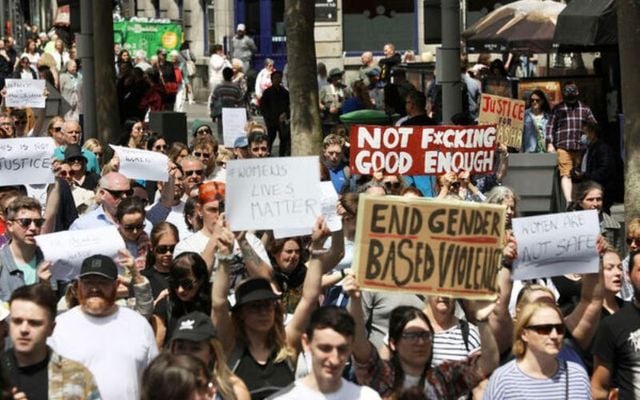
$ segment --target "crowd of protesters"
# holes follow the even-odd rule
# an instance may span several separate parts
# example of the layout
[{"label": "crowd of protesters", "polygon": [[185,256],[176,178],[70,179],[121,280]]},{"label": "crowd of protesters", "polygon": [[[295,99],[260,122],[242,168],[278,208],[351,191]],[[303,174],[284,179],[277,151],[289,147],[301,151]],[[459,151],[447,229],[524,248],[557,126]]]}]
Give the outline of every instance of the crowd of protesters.
[{"label": "crowd of protesters", "polygon": [[[399,125],[420,126],[440,123],[441,90],[435,85],[424,94],[408,82],[399,64],[403,59],[391,43],[384,46],[384,57],[376,64],[371,53],[364,53],[359,78],[347,89],[338,68],[318,75],[320,107],[325,132],[320,159],[321,180],[331,182],[339,196],[336,207],[343,229],[331,233],[322,217],[317,220],[311,235],[276,239],[271,231],[231,232],[224,214],[228,160],[269,158],[276,135],[280,137],[280,156],[290,156],[286,127],[290,109],[282,74],[268,58],[253,85],[266,123],[251,120],[231,148],[220,145],[213,124],[199,119],[192,124],[190,146],[146,130],[145,116],[148,111],[179,110],[191,100],[192,56],[186,43],[178,53],[160,50],[151,58],[119,48],[114,61],[123,127],[118,144],[168,155],[168,182],[131,180],[119,171],[119,158],[103,159],[108,143],[82,139],[80,87],[81,77],[73,50],[53,35],[29,39],[20,58],[10,39],[1,40],[0,69],[3,78],[46,79],[76,106],[70,112],[51,119],[40,129],[26,124],[33,110],[6,110],[0,117],[0,139],[50,136],[55,142],[53,185],[0,186],[0,336],[7,344],[0,363],[1,399],[344,399],[606,399],[613,395],[626,400],[640,397],[640,305],[634,296],[640,292],[640,216],[627,225],[626,233],[608,213],[613,200],[614,155],[599,139],[599,128],[574,81],[563,85],[564,100],[551,110],[542,90],[529,95],[523,150],[557,152],[563,192],[571,210],[597,209],[602,230],[597,245],[601,260],[599,273],[550,277],[531,281],[513,281],[510,271],[519,249],[512,232],[512,219],[518,216],[518,194],[502,184],[511,150],[500,144],[493,174],[481,176],[452,172],[439,176],[393,176],[380,171],[371,176],[355,176],[348,167],[350,145],[338,117],[342,112],[370,108],[400,114]],[[439,296],[366,291],[357,285],[352,268],[359,198],[390,195],[497,204],[506,208],[504,245],[498,275],[498,300],[466,301]],[[126,245],[114,259],[97,253],[86,258],[73,278],[65,281],[52,278],[53,264],[36,244],[36,236],[68,230],[89,230],[100,227],[115,227]],[[230,103],[248,108],[245,74],[255,46],[239,24],[231,61],[220,46],[213,46],[209,70],[211,117]],[[468,76],[480,89],[466,91],[460,125],[474,122],[483,76]]]}]

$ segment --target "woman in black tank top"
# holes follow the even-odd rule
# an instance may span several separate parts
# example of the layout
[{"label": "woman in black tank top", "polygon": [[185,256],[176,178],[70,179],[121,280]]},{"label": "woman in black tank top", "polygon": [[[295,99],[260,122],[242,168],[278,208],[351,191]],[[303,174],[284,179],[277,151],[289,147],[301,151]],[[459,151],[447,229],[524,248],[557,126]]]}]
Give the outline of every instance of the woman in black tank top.
[{"label": "woman in black tank top", "polygon": [[[240,284],[235,291],[235,303],[230,310],[227,298],[230,287],[230,264],[234,239],[233,233],[225,227],[219,236],[216,257],[219,263],[212,291],[213,321],[219,333],[220,340],[227,353],[228,362],[231,370],[245,382],[251,394],[253,400],[265,398],[294,381],[294,370],[301,347],[301,336],[308,322],[308,318],[318,302],[318,298],[321,292],[321,276],[334,266],[322,259],[327,254],[320,251],[330,232],[323,220],[319,220],[314,228],[312,236],[311,257],[307,265],[307,271],[303,284],[303,293],[291,319],[285,327],[283,322],[284,310],[278,295],[274,291],[269,280],[262,277],[251,277]],[[253,251],[242,233],[236,239],[244,250]]]}]

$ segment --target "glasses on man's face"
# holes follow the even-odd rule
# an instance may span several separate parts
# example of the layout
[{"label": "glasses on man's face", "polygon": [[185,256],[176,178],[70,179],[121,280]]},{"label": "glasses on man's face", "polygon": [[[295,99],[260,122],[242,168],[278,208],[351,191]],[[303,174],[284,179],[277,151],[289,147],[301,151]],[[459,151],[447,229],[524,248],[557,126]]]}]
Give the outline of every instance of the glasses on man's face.
[{"label": "glasses on man's face", "polygon": [[175,249],[176,245],[159,245],[155,247],[155,252],[159,254],[162,254],[173,253],[174,249]]},{"label": "glasses on man's face", "polygon": [[125,197],[130,197],[133,193],[133,189],[123,190],[114,190],[106,188],[104,188],[111,196],[117,199],[119,199]]},{"label": "glasses on man's face", "polygon": [[554,329],[558,335],[563,335],[565,331],[565,325],[562,323],[558,324],[546,324],[532,325],[525,327],[525,329],[534,331],[538,334],[543,335],[550,335]]},{"label": "glasses on man's face", "polygon": [[69,176],[69,174],[66,170],[62,170],[54,173],[59,177],[61,177],[65,178]]},{"label": "glasses on man's face", "polygon": [[43,218],[16,218],[12,220],[16,222],[22,227],[22,228],[27,229],[31,226],[32,223],[38,228],[42,227],[43,223],[44,225],[45,219]]},{"label": "glasses on man's face", "polygon": [[190,279],[186,278],[185,279],[181,279],[175,280],[171,279],[169,280],[169,284],[173,290],[177,289],[181,287],[185,290],[189,290],[193,289],[197,281]]},{"label": "glasses on man's face", "polygon": [[144,222],[139,224],[132,224],[124,225],[123,228],[125,231],[132,232],[139,232],[143,230],[145,226]]},{"label": "glasses on man's face", "polygon": [[424,330],[420,331],[416,331],[404,332],[400,335],[402,339],[412,343],[417,343],[420,341],[426,342],[431,340],[433,336],[432,332]]},{"label": "glasses on man's face", "polygon": [[194,156],[200,158],[200,157],[204,158],[208,158],[212,155],[210,153],[200,152],[197,151],[193,153]]},{"label": "glasses on man's face", "polygon": [[202,176],[204,172],[205,171],[201,169],[199,170],[194,170],[184,171],[184,175],[187,176]]}]

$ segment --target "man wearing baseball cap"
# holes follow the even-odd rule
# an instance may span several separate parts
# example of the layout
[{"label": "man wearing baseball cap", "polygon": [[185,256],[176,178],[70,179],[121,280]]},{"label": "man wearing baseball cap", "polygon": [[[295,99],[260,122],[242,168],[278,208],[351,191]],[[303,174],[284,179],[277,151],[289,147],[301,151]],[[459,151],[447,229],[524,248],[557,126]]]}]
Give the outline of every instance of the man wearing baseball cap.
[{"label": "man wearing baseball cap", "polygon": [[148,322],[135,311],[116,305],[116,294],[118,283],[118,273],[116,264],[111,258],[104,255],[93,255],[83,261],[78,280],[73,289],[80,304],[57,317],[55,330],[50,339],[50,346],[61,355],[80,362],[92,372],[97,382],[102,398],[108,400],[139,398],[139,380],[144,369],[157,356],[158,351],[153,332]]},{"label": "man wearing baseball cap", "polygon": [[244,23],[238,23],[236,31],[236,35],[232,38],[230,54],[235,58],[240,59],[243,63],[243,70],[245,74],[249,71],[251,58],[256,51],[257,53],[257,48],[253,39],[246,35],[246,28]]}]

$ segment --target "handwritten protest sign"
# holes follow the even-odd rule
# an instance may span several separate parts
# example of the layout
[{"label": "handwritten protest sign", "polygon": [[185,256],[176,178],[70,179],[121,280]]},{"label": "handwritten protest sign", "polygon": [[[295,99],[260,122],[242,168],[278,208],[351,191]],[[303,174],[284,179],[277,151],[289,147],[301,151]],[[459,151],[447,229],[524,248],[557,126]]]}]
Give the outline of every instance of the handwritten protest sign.
[{"label": "handwritten protest sign", "polygon": [[230,227],[235,231],[259,229],[278,229],[301,228],[313,226],[316,218],[321,213],[320,194],[317,184],[319,183],[319,157],[288,157],[286,158],[270,158],[231,160],[227,163],[227,174],[225,208]]},{"label": "handwritten protest sign", "polygon": [[33,108],[45,108],[46,99],[45,94],[45,80],[21,79],[5,79],[5,87],[7,91],[5,98],[5,103],[7,107],[22,108],[32,107]]},{"label": "handwritten protest sign", "polygon": [[120,167],[119,172],[131,179],[137,179],[164,182],[168,181],[168,157],[162,153],[114,145],[110,145],[120,159]]},{"label": "handwritten protest sign", "polygon": [[225,147],[232,148],[237,137],[246,135],[244,128],[247,122],[246,109],[244,108],[222,108],[222,119],[223,141]]},{"label": "handwritten protest sign", "polygon": [[26,138],[4,139],[0,140],[0,186],[31,184],[46,184],[54,182],[54,174],[52,168],[53,155],[55,144],[52,138],[46,137],[40,138]]},{"label": "handwritten protest sign", "polygon": [[446,295],[465,298],[494,298],[497,290],[497,273],[501,264],[505,209],[501,206],[466,202],[448,202],[392,196],[381,197],[362,195],[359,200],[353,265],[356,269],[357,282],[363,288],[373,290]]},{"label": "handwritten protest sign", "polygon": [[520,149],[522,146],[522,138],[524,123],[525,102],[521,100],[487,94],[483,93],[481,96],[481,101],[478,121],[481,124],[496,124],[498,142],[514,148]]},{"label": "handwritten protest sign", "polygon": [[[337,213],[337,206],[339,198],[332,181],[327,181],[318,183],[318,188],[320,192],[320,201],[321,213],[325,219],[328,228],[333,232],[338,231],[342,229],[342,219]],[[310,227],[291,229],[274,229],[273,232],[275,239],[308,235],[312,234],[313,226],[308,226]]]},{"label": "handwritten protest sign", "polygon": [[464,170],[476,174],[484,174],[493,171],[496,143],[496,125],[468,126],[432,126],[414,127],[368,126],[356,125],[351,128],[350,142],[351,146],[350,167],[354,174],[370,175],[381,169],[387,174],[414,175],[439,175],[450,171],[457,172]]},{"label": "handwritten protest sign", "polygon": [[91,255],[100,254],[115,258],[118,251],[125,248],[125,244],[115,225],[95,229],[66,231],[36,236],[35,239],[37,244],[44,254],[44,259],[53,263],[51,271],[54,279],[68,281],[77,277],[83,260]]},{"label": "handwritten protest sign", "polygon": [[513,227],[513,232],[518,244],[518,256],[513,267],[513,278],[519,280],[556,276],[572,273],[594,273],[599,271],[599,257],[596,247],[597,236],[600,232],[597,210],[582,211],[542,215],[533,217],[515,218],[512,223]]}]

